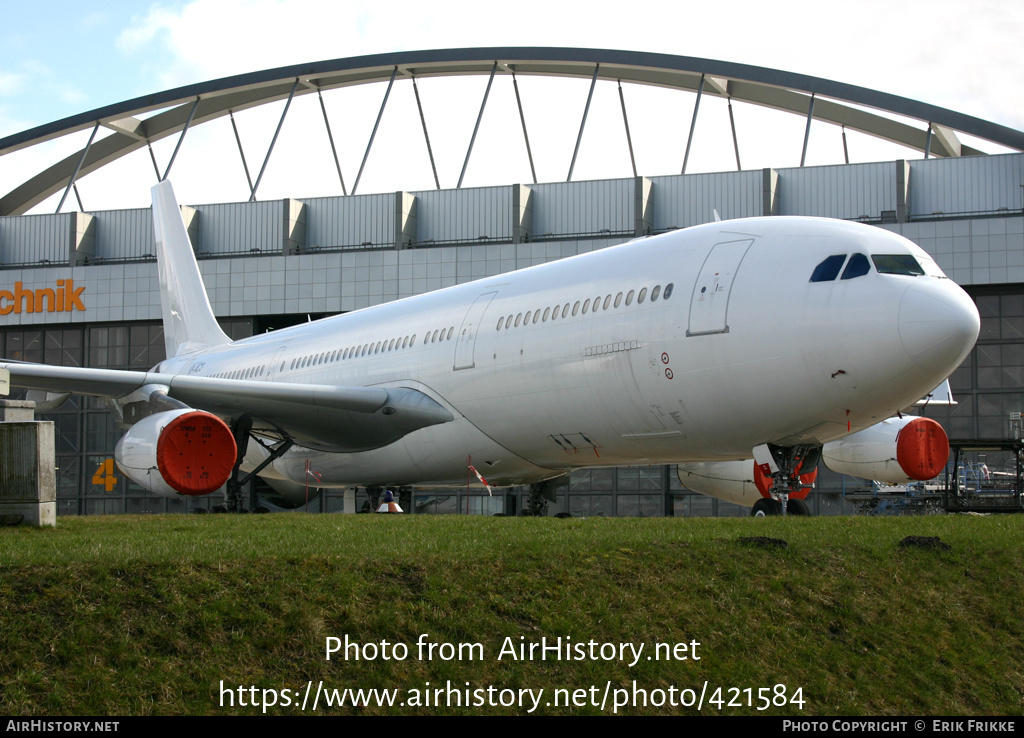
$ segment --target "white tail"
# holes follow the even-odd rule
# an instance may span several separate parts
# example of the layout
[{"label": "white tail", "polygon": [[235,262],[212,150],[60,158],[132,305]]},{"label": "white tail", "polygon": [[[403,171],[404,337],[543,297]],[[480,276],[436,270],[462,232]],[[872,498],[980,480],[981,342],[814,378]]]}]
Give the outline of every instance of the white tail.
[{"label": "white tail", "polygon": [[153,216],[160,286],[165,345],[168,358],[212,346],[226,344],[232,342],[219,326],[213,313],[170,181],[164,180],[152,188]]}]

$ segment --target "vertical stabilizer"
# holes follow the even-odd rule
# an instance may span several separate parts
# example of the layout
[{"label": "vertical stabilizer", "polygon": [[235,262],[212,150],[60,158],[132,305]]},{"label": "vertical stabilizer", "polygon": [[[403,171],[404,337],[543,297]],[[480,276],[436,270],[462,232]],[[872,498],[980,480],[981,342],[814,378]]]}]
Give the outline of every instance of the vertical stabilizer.
[{"label": "vertical stabilizer", "polygon": [[153,216],[161,296],[162,314],[167,358],[204,348],[230,343],[230,339],[220,328],[213,313],[170,181],[164,180],[152,188]]}]

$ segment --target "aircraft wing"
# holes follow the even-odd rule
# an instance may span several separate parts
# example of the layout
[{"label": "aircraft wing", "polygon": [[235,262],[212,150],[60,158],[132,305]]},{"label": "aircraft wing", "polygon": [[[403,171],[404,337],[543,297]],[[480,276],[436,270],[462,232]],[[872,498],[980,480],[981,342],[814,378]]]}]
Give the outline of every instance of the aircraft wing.
[{"label": "aircraft wing", "polygon": [[224,417],[235,418],[248,414],[254,419],[254,429],[282,434],[308,447],[339,452],[357,452],[385,446],[420,428],[451,421],[453,417],[445,408],[422,392],[407,388],[351,387],[244,380],[92,368],[65,367],[13,362],[0,362],[0,371],[10,371],[10,386],[54,392],[68,392],[122,400],[123,405],[136,392],[140,403],[150,405],[153,396],[171,398],[176,406],[205,410]]}]

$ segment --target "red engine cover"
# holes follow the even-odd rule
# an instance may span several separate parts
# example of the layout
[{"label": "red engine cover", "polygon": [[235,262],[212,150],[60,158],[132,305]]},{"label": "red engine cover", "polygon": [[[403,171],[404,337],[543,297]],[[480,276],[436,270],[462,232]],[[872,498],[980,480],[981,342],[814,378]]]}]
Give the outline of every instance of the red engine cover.
[{"label": "red engine cover", "polygon": [[157,444],[157,465],[165,481],[181,494],[197,496],[208,494],[222,486],[230,476],[236,460],[237,448],[233,435],[227,425],[214,415],[199,411],[184,414],[172,420],[161,432]]},{"label": "red engine cover", "polygon": [[948,437],[940,424],[930,418],[918,417],[901,429],[897,437],[897,461],[905,473],[912,479],[923,481],[932,479],[940,473],[948,461],[949,453]]}]

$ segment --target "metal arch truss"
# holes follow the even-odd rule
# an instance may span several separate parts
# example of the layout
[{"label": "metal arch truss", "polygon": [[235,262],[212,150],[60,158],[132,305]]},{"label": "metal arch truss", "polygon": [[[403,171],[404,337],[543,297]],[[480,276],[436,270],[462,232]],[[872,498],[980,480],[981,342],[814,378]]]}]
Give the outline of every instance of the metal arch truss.
[{"label": "metal arch truss", "polygon": [[[295,96],[368,83],[425,77],[504,74],[552,76],[644,84],[701,93],[784,111],[851,129],[935,156],[977,155],[985,153],[959,143],[957,132],[970,135],[1016,150],[1024,150],[1024,133],[968,115],[870,89],[762,67],[691,57],[615,50],[527,47],[501,47],[411,51],[331,60],[250,73],[182,87],[99,108],[0,139],[0,156],[100,124],[112,132],[24,181],[0,199],[0,216],[21,214],[78,179],[127,154],[184,129],[244,110]],[[893,119],[889,113],[913,120],[909,123]]]}]

